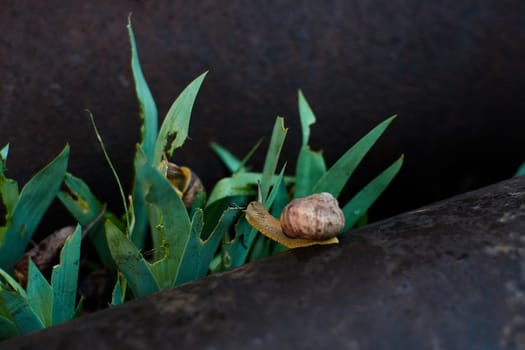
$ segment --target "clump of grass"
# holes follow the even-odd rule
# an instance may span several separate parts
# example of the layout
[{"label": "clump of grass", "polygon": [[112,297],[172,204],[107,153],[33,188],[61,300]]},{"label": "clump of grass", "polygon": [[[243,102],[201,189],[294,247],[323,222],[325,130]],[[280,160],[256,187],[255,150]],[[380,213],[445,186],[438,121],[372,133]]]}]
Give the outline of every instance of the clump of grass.
[{"label": "clump of grass", "polygon": [[[105,157],[115,176],[123,200],[124,214],[113,214],[94,196],[86,182],[67,171],[68,148],[29,182],[19,195],[17,184],[3,175],[9,147],[0,150],[0,195],[7,210],[6,225],[0,228],[0,294],[0,339],[49,326],[73,317],[74,313],[81,236],[80,227],[89,227],[88,238],[105,268],[113,272],[115,281],[111,304],[117,305],[131,298],[139,297],[286,250],[286,248],[257,233],[245,220],[242,209],[256,194],[259,186],[262,203],[277,217],[290,199],[327,191],[337,198],[360,162],[394,119],[389,118],[378,125],[346,151],[337,162],[328,168],[320,151],[313,151],[309,145],[310,128],[317,119],[301,91],[297,95],[302,134],[302,144],[293,174],[286,176],[286,166],[278,167],[281,151],[288,131],[281,116],[276,118],[262,170],[251,172],[247,163],[261,145],[260,139],[242,160],[215,142],[211,146],[232,174],[216,183],[208,196],[202,191],[197,192],[190,207],[181,198],[186,188],[177,188],[179,182],[169,179],[167,158],[173,159],[175,151],[183,146],[187,138],[193,104],[207,72],[202,74],[186,86],[170,107],[160,127],[156,105],[141,68],[131,22],[127,21],[131,48],[131,64],[141,121],[141,138],[134,155],[134,180],[131,193],[126,196],[92,117],[93,126]],[[73,235],[66,240],[61,255],[61,263],[55,267],[49,284],[29,258],[27,289],[22,288],[8,273],[24,251],[41,217],[56,195],[79,224]],[[401,169],[403,155],[373,179],[342,207],[346,221],[345,232],[358,223],[365,221],[367,211]],[[180,172],[182,183],[189,184],[190,170]]]}]

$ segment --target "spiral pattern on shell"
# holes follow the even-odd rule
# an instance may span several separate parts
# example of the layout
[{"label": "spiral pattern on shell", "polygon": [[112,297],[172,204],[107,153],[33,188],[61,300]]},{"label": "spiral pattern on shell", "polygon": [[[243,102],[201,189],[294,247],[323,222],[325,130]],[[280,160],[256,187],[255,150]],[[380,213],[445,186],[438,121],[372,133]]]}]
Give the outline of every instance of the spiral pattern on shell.
[{"label": "spiral pattern on shell", "polygon": [[340,233],[344,226],[345,222],[344,214],[338,204],[337,199],[327,192],[323,192],[305,197],[292,200],[283,210],[280,218],[280,222],[283,233],[287,236],[293,238],[301,238],[313,240],[324,240],[335,236]]}]

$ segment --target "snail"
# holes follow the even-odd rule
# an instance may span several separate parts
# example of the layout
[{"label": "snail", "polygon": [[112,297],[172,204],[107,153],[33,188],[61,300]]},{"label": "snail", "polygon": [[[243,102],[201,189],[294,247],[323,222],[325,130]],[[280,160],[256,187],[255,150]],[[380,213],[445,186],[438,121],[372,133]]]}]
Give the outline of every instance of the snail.
[{"label": "snail", "polygon": [[159,166],[159,170],[164,170],[168,181],[171,184],[175,191],[183,201],[186,208],[190,209],[195,201],[197,195],[200,191],[204,191],[203,185],[199,177],[188,167],[179,165],[169,162],[164,157]]},{"label": "snail", "polygon": [[289,248],[296,248],[319,244],[333,244],[339,242],[336,236],[342,231],[345,223],[344,215],[336,199],[330,193],[324,192],[292,200],[283,210],[279,220],[272,216],[264,207],[260,200],[249,203],[245,211],[245,217],[249,224],[251,225],[264,235]]}]

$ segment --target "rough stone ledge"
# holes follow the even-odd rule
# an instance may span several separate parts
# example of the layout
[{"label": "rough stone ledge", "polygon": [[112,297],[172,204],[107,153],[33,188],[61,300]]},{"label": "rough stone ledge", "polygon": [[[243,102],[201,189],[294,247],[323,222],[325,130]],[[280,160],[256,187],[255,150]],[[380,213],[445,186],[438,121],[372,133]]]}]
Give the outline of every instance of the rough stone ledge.
[{"label": "rough stone ledge", "polygon": [[224,348],[263,349],[290,348],[407,349],[524,349],[525,342],[525,177],[506,181],[385,220],[351,232],[336,246],[321,246],[295,250],[128,303],[122,306],[80,318],[59,326],[0,343],[1,349],[121,349]]}]

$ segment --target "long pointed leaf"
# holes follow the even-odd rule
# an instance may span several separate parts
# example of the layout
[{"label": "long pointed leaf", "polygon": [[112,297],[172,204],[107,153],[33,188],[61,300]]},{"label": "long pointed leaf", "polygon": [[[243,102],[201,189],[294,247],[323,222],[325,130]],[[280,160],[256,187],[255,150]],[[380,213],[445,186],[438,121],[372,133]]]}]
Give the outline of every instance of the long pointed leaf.
[{"label": "long pointed leaf", "polygon": [[[149,217],[154,237],[154,249],[160,248],[161,243],[166,251],[166,266],[165,275],[161,279],[169,285],[173,285],[176,277],[176,272],[184,253],[184,249],[190,236],[191,224],[188,214],[183,202],[166,179],[157,169],[139,159],[139,176],[141,179],[144,193],[146,193],[146,202],[149,207]],[[157,269],[164,268],[160,262]]]},{"label": "long pointed leaf", "polygon": [[126,279],[127,283],[136,297],[144,296],[159,291],[159,287],[155,279],[149,264],[144,258],[132,241],[110,221],[106,220],[105,225],[105,229],[111,254],[120,271]]},{"label": "long pointed leaf", "polygon": [[164,152],[171,156],[174,150],[183,145],[188,135],[189,126],[191,114],[194,102],[201,85],[207,73],[206,71],[189,84],[176,99],[170,108],[161,126],[156,142],[153,163],[155,165],[159,163]]},{"label": "long pointed leaf", "polygon": [[[230,177],[224,178],[218,181],[212,191],[208,199],[206,206],[207,207],[218,201],[228,197],[243,196],[252,196],[257,194],[257,182],[262,178],[262,173],[246,172],[244,173],[238,173],[234,174]],[[285,176],[284,181],[286,185],[291,185],[294,181],[294,177]],[[275,176],[270,182],[270,186],[276,185],[276,181]]]},{"label": "long pointed leaf", "polygon": [[9,151],[10,146],[8,143],[7,145],[3,147],[0,151],[0,173],[4,174],[2,173],[5,171],[6,167],[6,163]]},{"label": "long pointed leaf", "polygon": [[403,163],[404,157],[403,155],[362,189],[343,207],[343,211],[345,218],[345,225],[343,232],[348,231],[367,211],[375,201],[383,192],[388,186],[399,171]]},{"label": "long pointed leaf", "polygon": [[[58,193],[58,197],[62,203],[79,224],[85,227],[91,224],[100,214],[104,210],[104,206],[100,202],[93,194],[86,183],[81,179],[76,177],[67,172],[64,179],[64,188]],[[88,237],[95,248],[99,257],[104,265],[114,270],[115,266],[110,254],[106,239],[106,235],[103,220],[91,228],[88,234]],[[112,220],[114,224],[121,224],[119,220],[112,214],[106,211],[104,214],[104,218]],[[124,229],[122,226],[120,229]]]},{"label": "long pointed leaf", "polygon": [[148,159],[152,160],[153,158],[155,147],[155,143],[157,138],[158,120],[157,108],[152,95],[142,71],[138,54],[134,35],[131,23],[131,18],[128,18],[128,23],[127,27],[131,46],[131,64],[132,72],[135,84],[135,88],[140,110],[140,116],[142,121],[141,130],[141,146]]},{"label": "long pointed leaf", "polygon": [[299,115],[301,123],[302,135],[302,144],[297,161],[296,168],[296,181],[294,194],[294,198],[303,197],[312,193],[313,187],[326,171],[326,165],[321,151],[315,152],[311,150],[308,144],[310,135],[310,127],[315,123],[316,119],[312,110],[301,90],[298,91],[298,101]]},{"label": "long pointed leaf", "polygon": [[228,150],[222,146],[214,142],[211,143],[210,146],[230,171],[232,173],[247,172],[248,170],[246,164],[261,144],[264,138],[260,138],[256,143],[249,151],[242,160],[241,160],[236,157]]},{"label": "long pointed leaf", "polygon": [[[257,230],[250,225],[243,216],[238,222],[235,228],[236,235],[233,240],[223,242],[223,260],[228,262],[227,268],[240,266],[246,262],[248,258],[256,238],[258,237]],[[279,193],[280,185],[284,180],[284,174],[285,166],[283,166],[279,175],[278,176],[274,176],[272,180],[274,184],[266,200],[263,199],[265,207],[268,208],[272,206],[274,200],[279,197],[276,195]]]},{"label": "long pointed leaf", "polygon": [[37,227],[42,217],[55,197],[63,180],[67,166],[70,146],[66,145],[59,155],[51,162],[36,174],[24,187],[21,192],[17,203],[13,211],[9,228],[4,233],[0,232],[0,248],[3,252],[0,255],[0,267],[4,269],[10,270],[23,253],[26,247]]},{"label": "long pointed leaf", "polygon": [[53,267],[51,280],[51,284],[53,291],[53,307],[52,324],[55,325],[69,320],[73,318],[75,311],[75,306],[80,259],[80,248],[82,236],[81,226],[77,225],[73,234],[66,239],[60,255],[60,264]]},{"label": "long pointed leaf", "polygon": [[53,289],[31,259],[27,261],[29,262],[27,285],[27,297],[32,308],[46,328],[52,325]]},{"label": "long pointed leaf", "polygon": [[271,183],[275,173],[284,141],[288,130],[284,125],[284,119],[278,116],[275,121],[271,139],[269,147],[266,156],[262,174],[260,186],[261,186],[261,192],[264,200],[266,198],[270,190]]},{"label": "long pointed leaf", "polygon": [[203,227],[203,214],[202,210],[197,210],[194,215],[192,221],[192,231],[190,239],[186,245],[177,275],[175,285],[203,277],[207,274],[209,266],[225,233],[232,225],[239,213],[239,209],[230,208],[224,211],[213,231],[208,238],[204,241],[199,237]]},{"label": "long pointed leaf", "polygon": [[235,172],[242,167],[241,160],[236,157],[228,150],[222,146],[214,142],[210,142],[210,146],[215,153],[222,161],[231,173]]},{"label": "long pointed leaf", "polygon": [[362,138],[343,155],[319,180],[314,187],[313,193],[328,192],[337,198],[348,180],[363,158],[393,120],[396,116],[393,116],[382,122]]},{"label": "long pointed leaf", "polygon": [[14,322],[20,333],[26,333],[45,328],[44,325],[37,315],[31,307],[28,300],[25,296],[13,291],[8,291],[0,288],[0,302],[4,304],[9,311]]},{"label": "long pointed leaf", "polygon": [[18,332],[17,328],[14,322],[3,316],[0,316],[0,341],[16,336]]},{"label": "long pointed leaf", "polygon": [[311,108],[303,94],[300,89],[298,92],[298,103],[299,115],[301,123],[302,137],[302,145],[303,147],[308,145],[310,133],[310,126],[314,124],[316,120],[315,116]]},{"label": "long pointed leaf", "polygon": [[[134,35],[131,23],[131,19],[129,17],[127,26],[131,45],[131,65],[140,112],[141,124],[141,146],[148,159],[152,162],[153,160],[158,131],[158,118],[157,107],[142,71],[139,59]],[[144,246],[147,230],[147,215],[142,191],[138,182],[136,174],[135,176],[132,193],[135,222],[131,236],[134,243],[141,248]]]},{"label": "long pointed leaf", "polygon": [[313,187],[326,172],[326,165],[321,151],[316,152],[311,150],[309,146],[303,146],[300,151],[297,162],[296,169],[296,182],[294,194],[294,198],[303,197],[313,193]]}]

